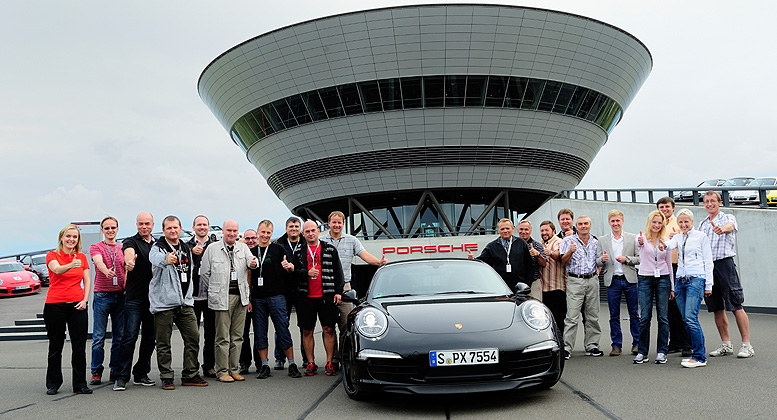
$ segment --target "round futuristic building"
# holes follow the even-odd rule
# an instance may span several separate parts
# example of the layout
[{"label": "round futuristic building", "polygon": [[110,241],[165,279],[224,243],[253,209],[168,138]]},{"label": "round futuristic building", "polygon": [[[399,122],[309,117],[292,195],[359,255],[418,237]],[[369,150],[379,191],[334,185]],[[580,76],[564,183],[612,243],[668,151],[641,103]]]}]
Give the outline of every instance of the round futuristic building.
[{"label": "round futuristic building", "polygon": [[636,38],[619,28],[590,18],[556,11],[500,5],[445,4],[385,8],[349,13],[312,20],[265,33],[229,49],[206,66],[197,84],[200,96],[279,197],[295,214],[324,221],[331,210],[340,210],[347,214],[349,232],[368,239],[468,235],[495,231],[497,219],[532,212],[559,191],[576,187],[652,69],[652,58],[647,48]]}]

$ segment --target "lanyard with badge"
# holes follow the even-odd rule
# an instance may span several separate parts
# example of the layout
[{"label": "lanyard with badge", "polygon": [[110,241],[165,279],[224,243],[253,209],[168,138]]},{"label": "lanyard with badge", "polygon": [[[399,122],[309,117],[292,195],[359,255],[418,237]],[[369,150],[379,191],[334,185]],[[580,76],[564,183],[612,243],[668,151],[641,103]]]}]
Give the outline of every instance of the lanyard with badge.
[{"label": "lanyard with badge", "polygon": [[237,281],[237,273],[235,269],[234,258],[234,249],[233,247],[230,251],[229,247],[227,247],[226,252],[228,257],[230,261],[230,281]]},{"label": "lanyard with badge", "polygon": [[[316,248],[315,250],[312,250],[310,246],[307,247],[308,252],[311,258],[312,264],[312,268],[315,269],[316,267],[316,255],[318,254],[321,244],[319,243]],[[310,277],[314,280],[318,278],[318,276],[314,277]]]},{"label": "lanyard with badge", "polygon": [[264,255],[262,252],[262,248],[260,246],[258,251],[259,257],[259,275],[257,281],[257,286],[259,287],[263,286],[263,278],[262,274],[263,264],[265,257],[269,249],[269,244],[265,249]]},{"label": "lanyard with badge", "polygon": [[[188,258],[184,263],[184,254],[180,246],[173,246],[177,260],[175,266],[180,275],[181,281],[183,284],[188,282]],[[184,265],[185,262],[187,265]]]},{"label": "lanyard with badge", "polygon": [[687,268],[685,259],[686,253],[686,246],[689,236],[688,232],[687,233],[683,235],[684,239],[681,252],[682,256],[683,266],[683,271],[684,277],[687,276]]},{"label": "lanyard with badge", "polygon": [[502,246],[505,250],[507,255],[506,262],[506,272],[509,273],[511,272],[511,266],[509,258],[510,258],[510,254],[513,240],[513,238],[511,235],[509,242],[509,246],[505,247],[503,242],[502,241]]},{"label": "lanyard with badge", "polygon": [[118,286],[118,278],[115,271],[116,267],[116,256],[117,252],[116,248],[117,244],[114,244],[113,248],[109,246],[108,245],[104,240],[103,242],[107,249],[112,262],[112,267],[114,270],[114,275],[112,279],[113,286]]},{"label": "lanyard with badge", "polygon": [[659,240],[660,239],[656,238],[656,242],[653,247],[654,249],[654,262],[655,260],[654,277],[656,278],[661,277],[660,270],[658,267],[658,257],[657,259],[658,251],[658,244]]},{"label": "lanyard with badge", "polygon": [[292,252],[292,256],[295,253],[300,246],[300,242],[302,242],[298,240],[292,248],[292,246],[290,241],[287,237],[287,242]]}]

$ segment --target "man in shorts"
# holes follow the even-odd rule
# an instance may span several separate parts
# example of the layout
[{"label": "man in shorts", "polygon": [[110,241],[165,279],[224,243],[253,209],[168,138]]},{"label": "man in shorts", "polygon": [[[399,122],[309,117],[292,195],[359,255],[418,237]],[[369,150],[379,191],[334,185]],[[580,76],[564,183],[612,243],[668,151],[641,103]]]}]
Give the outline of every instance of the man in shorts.
[{"label": "man in shorts", "polygon": [[283,267],[293,273],[298,282],[298,326],[303,329],[303,346],[309,362],[303,375],[310,376],[317,374],[318,367],[315,362],[314,348],[315,344],[313,335],[317,316],[322,326],[326,356],[325,372],[327,376],[336,376],[336,371],[332,363],[336,340],[334,328],[339,318],[339,310],[337,306],[341,301],[344,284],[344,276],[337,250],[333,245],[319,240],[319,228],[314,221],[309,220],[303,224],[303,234],[305,242],[294,254],[293,263],[284,262]]},{"label": "man in shorts", "polygon": [[722,201],[720,195],[714,191],[707,191],[703,197],[703,204],[709,215],[699,225],[698,229],[709,237],[712,250],[714,282],[711,295],[704,298],[709,312],[714,312],[714,319],[722,342],[718,348],[708,354],[713,357],[724,356],[734,354],[728,329],[728,321],[725,311],[733,311],[742,341],[742,345],[736,357],[743,358],[749,358],[754,356],[754,349],[750,343],[749,330],[749,319],[743,308],[744,296],[734,260],[736,253],[736,235],[738,228],[736,218],[732,215],[721,212],[719,208]]}]

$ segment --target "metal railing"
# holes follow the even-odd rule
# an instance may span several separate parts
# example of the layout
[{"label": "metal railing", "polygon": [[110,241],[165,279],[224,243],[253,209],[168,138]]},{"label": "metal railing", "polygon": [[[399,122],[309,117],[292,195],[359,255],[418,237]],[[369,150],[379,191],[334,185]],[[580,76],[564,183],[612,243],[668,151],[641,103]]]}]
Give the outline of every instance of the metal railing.
[{"label": "metal railing", "polygon": [[672,197],[678,203],[687,202],[697,206],[702,202],[701,196],[707,191],[716,191],[720,193],[723,202],[723,206],[730,207],[732,203],[731,197],[731,193],[735,191],[756,191],[756,200],[733,201],[733,203],[757,203],[759,208],[768,208],[769,204],[767,196],[772,190],[777,190],[774,186],[731,186],[723,187],[712,187],[637,188],[617,189],[584,189],[562,190],[554,198],[578,199],[600,201],[625,202],[655,204],[658,199],[667,196]]}]

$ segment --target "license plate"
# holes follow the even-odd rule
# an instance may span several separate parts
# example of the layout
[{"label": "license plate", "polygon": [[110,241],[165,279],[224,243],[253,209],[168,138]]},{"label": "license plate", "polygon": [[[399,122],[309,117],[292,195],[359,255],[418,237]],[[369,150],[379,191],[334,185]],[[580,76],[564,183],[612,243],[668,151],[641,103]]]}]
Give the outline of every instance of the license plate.
[{"label": "license plate", "polygon": [[30,288],[29,284],[24,286],[16,286],[15,290],[29,290]]},{"label": "license plate", "polygon": [[499,362],[498,357],[499,353],[498,349],[472,349],[468,350],[453,350],[431,351],[429,353],[430,366],[458,366],[488,364],[494,364]]}]

